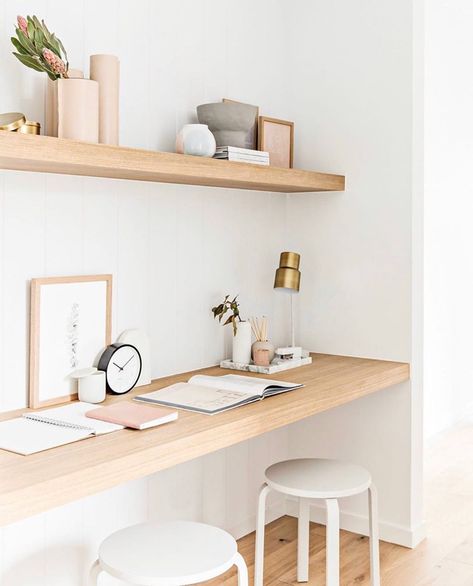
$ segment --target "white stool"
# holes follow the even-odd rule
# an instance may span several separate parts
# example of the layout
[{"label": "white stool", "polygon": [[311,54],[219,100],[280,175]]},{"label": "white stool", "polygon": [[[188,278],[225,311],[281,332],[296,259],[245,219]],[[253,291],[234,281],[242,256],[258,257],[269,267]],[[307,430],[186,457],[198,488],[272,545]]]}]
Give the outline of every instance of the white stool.
[{"label": "white stool", "polygon": [[99,556],[90,569],[90,586],[97,586],[100,573],[105,572],[114,577],[138,586],[181,586],[199,583],[209,580],[221,575],[235,565],[238,570],[238,586],[248,586],[248,576],[246,564],[237,550],[237,543],[231,535],[221,529],[199,523],[178,521],[163,523],[143,523],[117,531],[104,540],[99,549]]},{"label": "white stool", "polygon": [[297,582],[308,582],[309,554],[309,523],[310,499],[325,499],[327,509],[326,542],[326,586],[339,586],[339,509],[337,499],[369,491],[370,562],[371,566],[371,586],[380,586],[379,552],[377,518],[377,494],[368,471],[359,466],[334,460],[320,459],[294,459],[272,465],[265,472],[266,483],[262,486],[259,497],[256,537],[255,568],[255,586],[263,586],[265,511],[266,497],[271,490],[298,497],[299,501],[298,532]]}]

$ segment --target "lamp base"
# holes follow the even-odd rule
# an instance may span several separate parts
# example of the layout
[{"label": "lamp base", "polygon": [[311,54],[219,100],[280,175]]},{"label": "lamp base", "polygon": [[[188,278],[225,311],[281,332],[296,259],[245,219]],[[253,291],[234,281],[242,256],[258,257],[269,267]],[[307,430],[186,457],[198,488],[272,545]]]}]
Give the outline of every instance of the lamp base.
[{"label": "lamp base", "polygon": [[287,347],[280,347],[276,349],[275,354],[279,360],[287,360],[300,359],[303,355],[303,351],[302,347],[296,346],[289,346]]}]

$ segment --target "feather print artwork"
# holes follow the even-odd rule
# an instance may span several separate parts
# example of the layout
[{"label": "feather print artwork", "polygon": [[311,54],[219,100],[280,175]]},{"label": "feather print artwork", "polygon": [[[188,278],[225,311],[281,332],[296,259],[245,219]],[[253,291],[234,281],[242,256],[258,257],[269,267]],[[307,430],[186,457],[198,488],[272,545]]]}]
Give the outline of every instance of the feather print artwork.
[{"label": "feather print artwork", "polygon": [[79,304],[75,302],[72,305],[68,321],[67,330],[67,340],[69,348],[69,353],[70,365],[72,369],[76,369],[79,363],[78,350],[78,344],[79,340],[78,336],[79,332]]}]

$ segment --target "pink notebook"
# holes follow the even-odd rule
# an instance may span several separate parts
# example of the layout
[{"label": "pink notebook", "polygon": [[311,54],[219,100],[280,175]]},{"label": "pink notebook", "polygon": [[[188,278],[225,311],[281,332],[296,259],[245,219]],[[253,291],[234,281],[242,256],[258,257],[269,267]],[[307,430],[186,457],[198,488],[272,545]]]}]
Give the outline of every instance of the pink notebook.
[{"label": "pink notebook", "polygon": [[157,426],[176,420],[178,416],[177,411],[170,411],[169,409],[152,407],[138,404],[126,401],[113,404],[109,406],[97,408],[87,412],[86,416],[91,418],[121,425],[131,428],[142,430]]}]

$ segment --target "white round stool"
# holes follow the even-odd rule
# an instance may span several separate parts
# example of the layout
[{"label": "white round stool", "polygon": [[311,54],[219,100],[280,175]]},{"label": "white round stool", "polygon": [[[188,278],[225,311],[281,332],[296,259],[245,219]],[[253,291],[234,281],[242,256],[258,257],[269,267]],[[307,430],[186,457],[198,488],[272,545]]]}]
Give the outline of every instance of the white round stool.
[{"label": "white round stool", "polygon": [[114,577],[138,586],[181,586],[199,583],[209,580],[221,575],[235,565],[238,570],[238,586],[248,586],[248,576],[246,564],[237,550],[237,543],[231,535],[221,529],[199,523],[178,521],[163,523],[143,523],[117,531],[104,540],[100,546],[98,559],[94,563],[90,571],[90,586],[97,586],[100,573],[105,572]]},{"label": "white round stool", "polygon": [[266,498],[269,492],[273,490],[299,498],[297,572],[297,582],[308,582],[309,556],[309,523],[310,499],[325,499],[327,512],[326,537],[326,586],[339,586],[339,509],[337,499],[358,494],[368,490],[369,502],[370,555],[371,573],[371,586],[380,586],[379,552],[377,518],[377,494],[368,471],[360,466],[329,459],[294,459],[272,465],[265,472],[266,483],[262,486],[259,497],[256,536],[255,569],[255,586],[263,586],[265,511]]}]

